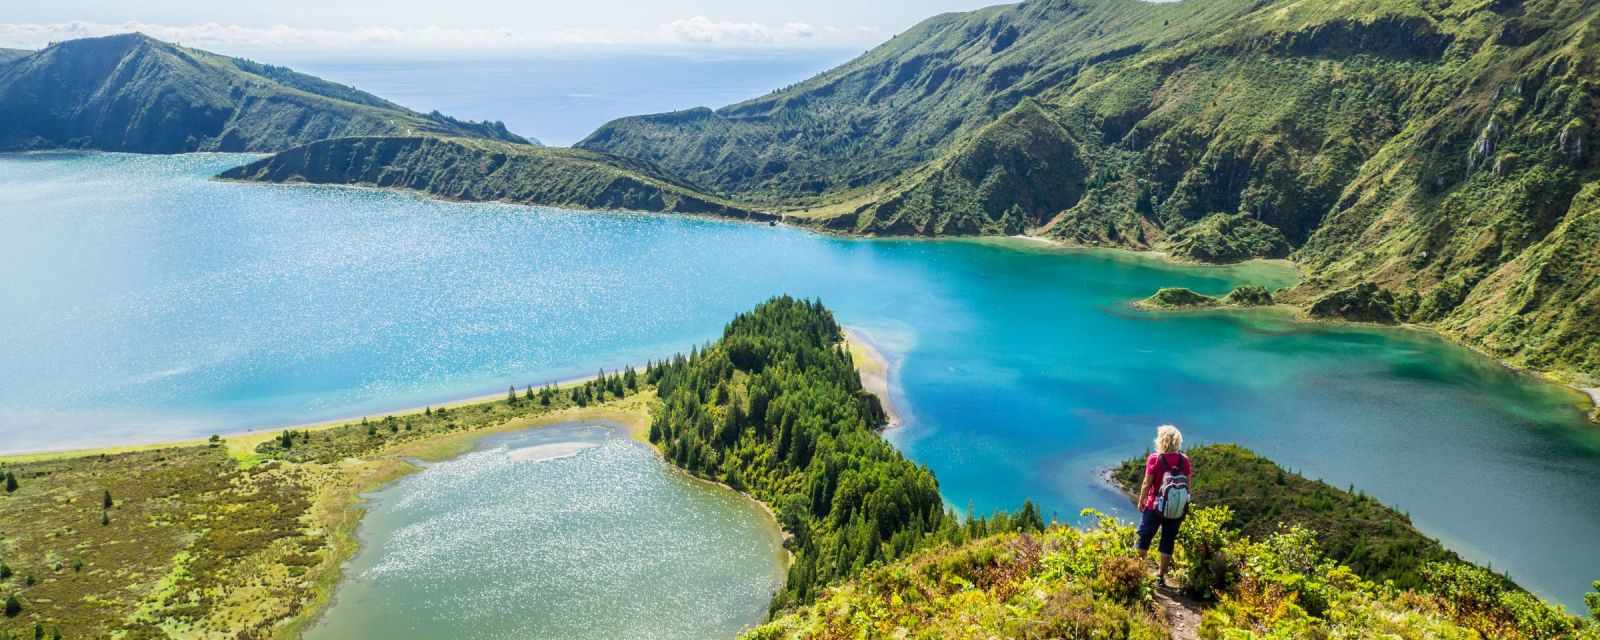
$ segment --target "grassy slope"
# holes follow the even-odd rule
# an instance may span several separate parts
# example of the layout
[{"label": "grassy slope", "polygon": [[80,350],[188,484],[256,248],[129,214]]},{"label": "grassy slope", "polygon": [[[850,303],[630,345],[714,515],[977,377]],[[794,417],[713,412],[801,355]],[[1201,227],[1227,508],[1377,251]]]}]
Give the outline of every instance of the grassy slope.
[{"label": "grassy slope", "polygon": [[359,185],[410,189],[445,198],[476,201],[496,201],[590,209],[617,209],[714,215],[750,219],[773,220],[777,217],[701,193],[692,186],[664,176],[645,163],[582,150],[549,148],[472,139],[425,137],[335,138],[297,147],[221,174],[224,179]]},{"label": "grassy slope", "polygon": [[[1480,638],[1593,640],[1600,637],[1600,625],[1569,616],[1482,569],[1467,564],[1411,528],[1408,519],[1374,501],[1295,476],[1237,446],[1221,445],[1196,449],[1197,505],[1180,536],[1174,576],[1185,592],[1202,597],[1200,638]],[[824,591],[812,605],[794,608],[745,635],[746,639],[1003,637],[1010,638],[1167,638],[1171,632],[1164,607],[1174,606],[1173,599],[1153,597],[1155,583],[1146,565],[1134,557],[1132,527],[1102,516],[1096,525],[1081,529],[1055,525],[1038,536],[1005,534],[919,551],[900,561],[875,566]],[[1116,471],[1123,483],[1140,470],[1131,462]]]},{"label": "grassy slope", "polygon": [[[813,605],[794,610],[742,636],[748,640],[866,638],[1087,638],[1153,640],[1175,637],[1153,595],[1154,581],[1131,549],[1132,528],[1107,520],[1085,531],[1057,525],[1038,536],[1006,534],[921,552],[902,561],[868,570],[860,577],[830,589]],[[1330,638],[1465,639],[1479,637],[1451,620],[1437,601],[1424,597],[1394,595],[1354,577],[1346,568],[1314,564],[1314,549],[1294,548],[1278,543],[1241,547],[1240,564],[1250,579],[1220,594],[1225,602],[1206,613],[1200,632],[1202,638]],[[1188,572],[1193,562],[1180,553],[1179,572]],[[1303,600],[1311,593],[1322,605],[1316,609]],[[1299,545],[1304,537],[1287,539]]]},{"label": "grassy slope", "polygon": [[1310,277],[1283,299],[1307,309],[1325,295],[1369,281],[1391,292],[1393,310],[1362,315],[1425,324],[1510,362],[1575,382],[1600,380],[1600,255],[1591,249],[1600,233],[1600,175],[1596,169],[1600,6],[1591,0],[1293,0],[1152,4],[1129,0],[1038,1],[932,18],[850,63],[769,96],[719,109],[626,118],[604,126],[579,146],[648,160],[725,196],[796,209],[792,217],[846,232],[870,234],[988,234],[1026,231],[1083,244],[1165,249],[1182,258],[1214,262],[1287,254],[1307,267]]},{"label": "grassy slope", "polygon": [[[360,495],[415,469],[408,459],[435,460],[461,454],[486,434],[572,420],[606,420],[623,425],[642,441],[652,401],[649,394],[634,393],[581,408],[564,389],[546,405],[537,400],[479,402],[425,415],[411,413],[376,419],[367,426],[354,422],[296,431],[292,448],[283,449],[275,431],[218,443],[67,457],[21,456],[0,460],[0,466],[19,477],[19,490],[0,499],[0,558],[15,574],[0,581],[0,594],[15,594],[23,607],[19,616],[0,619],[0,636],[31,637],[33,624],[60,628],[64,638],[131,637],[293,637],[331,595],[343,563],[355,550],[354,530],[361,516]],[[114,494],[108,525],[100,525],[102,491]]]},{"label": "grassy slope", "polygon": [[466,123],[436,114],[420,114],[355,89],[277,67],[175,46],[136,33],[63,42],[0,65],[0,120],[8,123],[0,132],[0,151],[65,147],[155,153],[198,151],[274,151],[334,136],[431,133],[526,142],[497,123]]},{"label": "grassy slope", "polygon": [[[1229,526],[1255,538],[1266,538],[1286,523],[1301,526],[1315,532],[1326,554],[1365,578],[1378,582],[1389,580],[1406,589],[1423,585],[1422,567],[1431,562],[1460,560],[1456,555],[1414,528],[1408,517],[1364,495],[1344,491],[1288,471],[1246,449],[1233,445],[1208,445],[1188,452],[1196,468],[1194,491],[1196,505],[1227,506],[1233,512]],[[1127,460],[1116,469],[1113,477],[1126,492],[1136,492],[1143,472],[1143,459]]]}]

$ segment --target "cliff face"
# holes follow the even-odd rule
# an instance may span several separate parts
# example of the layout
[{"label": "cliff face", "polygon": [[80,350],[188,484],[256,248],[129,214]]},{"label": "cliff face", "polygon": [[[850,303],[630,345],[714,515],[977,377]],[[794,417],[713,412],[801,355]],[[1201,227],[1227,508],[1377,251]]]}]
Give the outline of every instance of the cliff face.
[{"label": "cliff face", "polygon": [[66,41],[36,52],[0,51],[0,151],[57,148],[75,148],[152,153],[200,151],[273,151],[337,136],[429,133],[525,142],[496,123],[464,123],[439,114],[420,114],[360,91],[282,68],[180,47],[137,34]]},{"label": "cliff face", "polygon": [[1026,232],[1083,244],[1166,250],[1181,258],[1209,262],[1288,256],[1306,267],[1306,281],[1280,299],[1303,307],[1366,283],[1367,298],[1384,301],[1384,320],[1425,324],[1514,363],[1576,381],[1600,379],[1600,251],[1595,251],[1600,111],[1600,4],[1591,0],[1362,0],[1340,3],[1310,0],[1152,4],[1130,0],[1035,0],[1016,5],[935,17],[846,65],[769,96],[719,109],[621,119],[600,129],[579,146],[650,160],[730,198],[774,202],[821,226],[863,234],[952,235]]},{"label": "cliff face", "polygon": [[654,174],[647,165],[591,152],[510,144],[480,140],[420,136],[329,139],[301,146],[225,172],[220,178],[252,181],[358,185],[409,189],[448,199],[504,202],[589,209],[614,209],[714,215],[746,219],[775,220],[775,216],[700,194],[688,185]]}]

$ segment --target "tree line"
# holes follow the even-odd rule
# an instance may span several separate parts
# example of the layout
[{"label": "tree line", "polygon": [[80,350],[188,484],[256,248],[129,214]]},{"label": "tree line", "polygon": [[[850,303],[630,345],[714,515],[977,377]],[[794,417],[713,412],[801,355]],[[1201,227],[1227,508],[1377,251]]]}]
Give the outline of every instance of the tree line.
[{"label": "tree line", "polygon": [[768,301],[731,321],[719,341],[646,367],[644,380],[654,385],[663,405],[652,421],[648,437],[670,461],[693,474],[745,491],[772,507],[789,537],[785,544],[794,557],[785,586],[773,599],[773,611],[813,601],[820,588],[872,565],[901,558],[914,549],[941,542],[960,542],[996,532],[1043,529],[1044,522],[1031,502],[1016,513],[963,518],[945,507],[932,471],[907,459],[879,436],[887,417],[877,397],[863,389],[839,325],[822,303],[783,296]]}]

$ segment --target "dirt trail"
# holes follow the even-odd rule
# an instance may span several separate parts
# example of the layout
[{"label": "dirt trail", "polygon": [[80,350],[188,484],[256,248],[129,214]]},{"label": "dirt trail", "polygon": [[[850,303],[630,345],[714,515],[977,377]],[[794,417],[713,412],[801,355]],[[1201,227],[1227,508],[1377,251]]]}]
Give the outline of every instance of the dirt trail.
[{"label": "dirt trail", "polygon": [[1157,589],[1154,595],[1156,605],[1168,623],[1171,640],[1198,640],[1198,631],[1201,620],[1200,606],[1198,602],[1184,596],[1176,590],[1162,587]]}]

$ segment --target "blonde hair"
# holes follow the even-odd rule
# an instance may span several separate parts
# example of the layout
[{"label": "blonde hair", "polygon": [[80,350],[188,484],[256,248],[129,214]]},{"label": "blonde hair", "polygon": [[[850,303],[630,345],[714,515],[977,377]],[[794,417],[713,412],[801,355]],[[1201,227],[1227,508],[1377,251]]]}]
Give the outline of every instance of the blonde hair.
[{"label": "blonde hair", "polygon": [[1162,453],[1170,453],[1179,451],[1182,445],[1182,435],[1178,428],[1169,424],[1158,427],[1156,438],[1154,442],[1157,452]]}]

